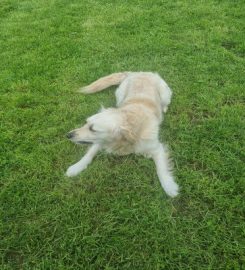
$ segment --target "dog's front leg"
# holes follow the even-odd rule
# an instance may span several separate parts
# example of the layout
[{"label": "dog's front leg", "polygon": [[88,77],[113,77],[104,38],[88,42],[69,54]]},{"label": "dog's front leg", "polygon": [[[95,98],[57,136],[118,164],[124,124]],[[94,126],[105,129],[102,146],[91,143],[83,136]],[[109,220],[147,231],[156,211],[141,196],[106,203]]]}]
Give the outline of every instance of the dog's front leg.
[{"label": "dog's front leg", "polygon": [[89,149],[87,153],[83,156],[81,160],[76,163],[68,168],[66,172],[66,174],[68,177],[72,177],[77,175],[82,171],[86,169],[88,165],[92,162],[93,159],[96,154],[100,149],[101,148],[99,144],[93,144]]},{"label": "dog's front leg", "polygon": [[170,169],[169,166],[168,155],[164,149],[163,144],[159,143],[158,147],[151,152],[151,155],[154,161],[156,166],[157,172],[161,185],[165,191],[170,197],[174,197],[178,195],[178,192],[179,188],[177,183],[175,182]]}]

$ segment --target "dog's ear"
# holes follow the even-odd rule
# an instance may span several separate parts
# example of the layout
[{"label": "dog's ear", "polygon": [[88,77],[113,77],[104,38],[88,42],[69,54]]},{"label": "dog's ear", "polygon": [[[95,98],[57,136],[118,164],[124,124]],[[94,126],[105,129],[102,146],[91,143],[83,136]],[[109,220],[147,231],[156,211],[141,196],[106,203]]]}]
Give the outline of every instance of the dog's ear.
[{"label": "dog's ear", "polygon": [[130,135],[130,131],[127,127],[121,126],[117,126],[113,128],[112,132],[114,136],[115,137],[122,138],[122,137],[126,140],[131,137]]},{"label": "dog's ear", "polygon": [[125,126],[121,126],[120,128],[120,132],[119,130],[121,136],[126,140],[132,142],[136,141],[136,135],[134,131],[129,127]]},{"label": "dog's ear", "polygon": [[111,130],[113,131],[111,131],[114,137],[119,137],[121,133],[121,128],[118,126],[115,127]]}]

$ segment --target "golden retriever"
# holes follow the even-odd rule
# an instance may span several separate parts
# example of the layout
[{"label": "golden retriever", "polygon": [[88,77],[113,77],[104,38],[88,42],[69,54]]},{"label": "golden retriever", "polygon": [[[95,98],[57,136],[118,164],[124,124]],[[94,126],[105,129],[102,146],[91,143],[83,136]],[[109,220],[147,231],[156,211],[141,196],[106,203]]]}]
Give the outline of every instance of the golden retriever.
[{"label": "golden retriever", "polygon": [[91,144],[91,146],[81,160],[68,168],[66,175],[70,177],[78,175],[82,171],[88,166],[98,151],[104,149],[108,152],[120,155],[124,155],[132,153],[141,154],[145,156],[150,157],[154,160],[158,176],[161,184],[166,193],[171,197],[175,197],[178,193],[179,188],[173,177],[169,164],[168,154],[165,148],[158,138],[159,126],[162,120],[163,116],[162,112],[166,112],[171,100],[172,91],[163,79],[158,74],[149,72],[122,72],[113,74],[101,78],[80,90],[84,93],[95,93],[113,85],[119,85],[115,93],[117,104],[117,108],[107,108],[88,118],[85,125],[68,133],[67,137],[73,142]]}]

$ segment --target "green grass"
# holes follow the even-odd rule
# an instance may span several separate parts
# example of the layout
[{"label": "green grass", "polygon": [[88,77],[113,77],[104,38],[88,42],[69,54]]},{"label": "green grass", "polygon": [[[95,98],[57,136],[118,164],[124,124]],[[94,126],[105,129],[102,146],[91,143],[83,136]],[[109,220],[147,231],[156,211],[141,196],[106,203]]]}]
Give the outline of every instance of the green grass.
[{"label": "green grass", "polygon": [[[244,1],[157,1],[47,0],[31,1],[1,0],[0,7],[0,147],[1,151],[0,210],[0,269],[131,269],[245,269],[244,181],[244,81],[245,48],[244,29]],[[78,88],[104,75],[123,70],[147,70],[159,72],[170,85],[174,93],[173,100],[161,129],[160,138],[169,145],[174,160],[176,180],[181,187],[180,196],[175,199],[168,198],[161,189],[152,160],[136,156],[119,157],[100,153],[87,170],[73,180],[65,178],[64,173],[68,166],[77,161],[86,150],[69,142],[64,136],[68,131],[82,124],[87,117],[97,111],[101,104],[112,107],[115,103],[114,88],[88,97],[75,93]]]}]

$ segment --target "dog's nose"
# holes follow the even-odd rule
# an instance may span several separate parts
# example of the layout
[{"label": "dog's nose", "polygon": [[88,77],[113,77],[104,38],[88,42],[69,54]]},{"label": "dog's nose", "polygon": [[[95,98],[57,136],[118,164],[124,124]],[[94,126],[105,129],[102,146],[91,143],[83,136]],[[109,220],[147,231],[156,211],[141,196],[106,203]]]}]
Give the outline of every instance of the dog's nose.
[{"label": "dog's nose", "polygon": [[74,137],[74,132],[72,132],[74,131],[70,132],[67,134],[67,138],[70,139],[73,137]]}]

